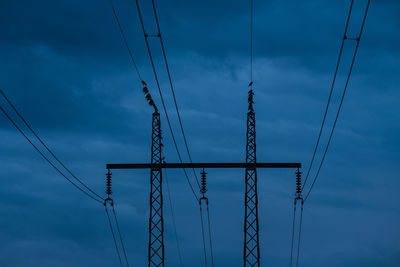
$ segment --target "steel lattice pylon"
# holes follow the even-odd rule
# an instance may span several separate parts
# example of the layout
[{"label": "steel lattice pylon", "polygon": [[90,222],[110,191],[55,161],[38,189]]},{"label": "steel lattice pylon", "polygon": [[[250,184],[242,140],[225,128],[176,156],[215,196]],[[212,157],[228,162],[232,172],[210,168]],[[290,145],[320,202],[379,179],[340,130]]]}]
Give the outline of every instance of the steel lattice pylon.
[{"label": "steel lattice pylon", "polygon": [[149,229],[148,266],[164,266],[164,241],[163,206],[162,183],[162,174],[160,165],[162,160],[161,152],[162,150],[162,144],[160,115],[157,111],[153,113],[152,124],[152,136],[151,159],[151,164],[157,164],[151,167],[151,175],[150,206]]},{"label": "steel lattice pylon", "polygon": [[[244,232],[244,248],[243,250],[244,266],[260,266],[259,239],[258,207],[257,184],[257,171],[255,166],[246,168],[245,179],[245,209]],[[246,163],[256,163],[256,140],[255,117],[255,113],[253,107],[253,97],[254,93],[251,89],[248,94],[248,100],[249,104],[247,116],[247,131],[246,154]]]},{"label": "steel lattice pylon", "polygon": [[[245,267],[260,267],[259,236],[258,205],[257,188],[257,168],[297,168],[301,168],[301,163],[257,163],[256,158],[256,144],[255,113],[253,107],[253,90],[249,90],[248,99],[249,104],[247,116],[246,162],[232,163],[216,163],[212,162],[204,163],[164,163],[162,155],[162,141],[160,115],[147,87],[145,82],[143,82],[143,91],[149,104],[153,107],[155,111],[152,118],[152,132],[151,163],[142,163],[106,164],[107,170],[116,169],[151,169],[151,175],[150,206],[149,229],[148,260],[148,266],[151,267],[159,266],[164,267],[164,242],[163,207],[162,184],[162,169],[165,168],[234,168],[245,168],[246,172],[245,179],[246,184],[245,197],[244,243],[243,258]],[[248,86],[253,86],[251,82]],[[202,195],[206,192],[203,190]]]}]

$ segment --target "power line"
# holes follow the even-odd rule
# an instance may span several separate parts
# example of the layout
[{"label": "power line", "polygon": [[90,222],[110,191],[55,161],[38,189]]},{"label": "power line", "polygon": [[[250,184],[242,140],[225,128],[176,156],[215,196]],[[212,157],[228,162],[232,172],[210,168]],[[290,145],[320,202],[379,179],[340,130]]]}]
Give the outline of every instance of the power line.
[{"label": "power line", "polygon": [[110,217],[108,211],[107,205],[109,202],[112,208],[112,209],[114,220],[122,249],[124,257],[127,267],[129,267],[129,264],[127,255],[124,243],[119,225],[119,224],[114,206],[114,201],[111,197],[112,193],[112,174],[110,170],[108,168],[108,172],[106,174],[106,191],[107,197],[104,201],[104,205],[105,209],[108,219],[110,227],[111,232],[113,237],[116,250],[121,266],[123,265],[122,262],[121,257],[116,239]]},{"label": "power line", "polygon": [[207,203],[207,217],[208,221],[209,235],[209,241],[211,256],[211,266],[214,267],[214,262],[213,251],[212,236],[211,231],[211,227],[209,211],[208,200]]},{"label": "power line", "polygon": [[122,237],[118,221],[116,213],[114,207],[114,202],[112,205],[112,210],[114,217],[117,229],[117,230],[119,237],[123,252],[125,260],[126,263],[128,267],[129,267],[129,263],[128,260],[124,243]]},{"label": "power line", "polygon": [[314,178],[310,188],[306,195],[305,199],[303,200],[305,201],[307,200],[314,186],[317,179],[318,179],[321,168],[325,160],[326,155],[333,136],[334,131],[336,126],[342,106],[347,89],[352,72],[354,65],[355,60],[358,50],[360,41],[363,31],[368,11],[369,10],[370,0],[368,0],[363,19],[360,31],[358,36],[355,40],[356,40],[356,45],[355,49],[346,81],[342,95],[340,101],[339,107],[335,118],[334,123],[329,136],[328,142],[326,146],[317,172]]},{"label": "power line", "polygon": [[208,266],[207,256],[206,249],[205,235],[203,219],[202,210],[202,208],[201,201],[199,206],[200,208],[200,212],[201,228],[202,238],[203,248],[205,264],[206,267]]},{"label": "power line", "polygon": [[[301,192],[302,190],[301,174],[300,169],[297,169],[296,174],[296,189],[294,201],[294,207],[293,216],[292,229],[291,242],[290,263],[290,267],[292,267],[293,261],[293,252],[294,248],[295,232],[296,219],[297,207],[297,203],[300,202],[301,204],[301,212],[300,219],[299,236],[297,252],[299,254],[300,250],[300,243],[301,229],[302,221],[303,205],[304,203]],[[299,255],[297,255],[297,263],[295,264],[299,265],[298,264]]]},{"label": "power line", "polygon": [[253,88],[253,51],[253,0],[250,0],[250,81],[249,85],[252,90]]},{"label": "power line", "polygon": [[84,183],[77,177],[73,174],[71,170],[65,166],[61,160],[54,154],[46,144],[37,134],[30,125],[24,118],[18,110],[14,105],[9,99],[4,92],[0,88],[0,93],[6,101],[11,107],[22,121],[37,139],[53,157],[70,175],[89,191],[96,196],[102,200],[104,200],[105,199],[95,192]]},{"label": "power line", "polygon": [[205,233],[204,227],[202,206],[203,201],[203,199],[206,204],[206,208],[208,227],[208,234],[210,250],[211,262],[211,266],[214,267],[213,250],[212,242],[211,227],[209,211],[209,201],[207,196],[206,198],[207,186],[207,180],[206,176],[207,174],[204,169],[203,169],[201,173],[201,185],[200,192],[202,196],[199,201],[201,226],[204,255],[205,263],[206,267],[208,265],[206,248]]},{"label": "power line", "polygon": [[298,242],[297,251],[297,256],[296,267],[300,266],[299,265],[300,250],[301,238],[302,227],[303,213],[303,203],[304,203],[302,200],[301,205],[300,217],[299,228]]},{"label": "power line", "polygon": [[332,83],[330,89],[330,91],[323,118],[316,143],[314,149],[310,164],[307,171],[306,177],[303,184],[303,189],[307,181],[311,170],[315,159],[316,153],[318,149],[321,137],[325,123],[330,104],[334,87],[335,85],[338,72],[342,56],[342,54],[344,46],[346,40],[347,32],[351,15],[353,6],[354,0],[351,0],[349,11],[347,18],[345,29],[342,41],[336,66],[334,74]]},{"label": "power line", "polygon": [[171,215],[174,229],[174,233],[176,241],[178,254],[180,265],[182,267],[183,267],[183,262],[181,252],[180,245],[178,237],[176,223],[174,211],[171,194],[169,185],[168,180],[167,173],[166,169],[164,170],[165,176],[165,182],[166,180],[168,198],[171,211]]},{"label": "power line", "polygon": [[[183,162],[182,160],[172,128],[166,108],[163,97],[160,87],[154,64],[149,45],[147,39],[147,35],[144,26],[138,1],[136,3],[143,31],[145,38],[146,43],[149,54],[150,60],[152,64],[153,70],[158,88],[158,90],[161,100],[163,108],[168,124],[170,130],[174,145],[181,163]],[[127,49],[133,65],[138,76],[144,86],[146,84],[143,80],[141,76],[140,72],[135,61],[124,31],[119,19],[119,18],[112,0],[109,1],[111,7],[118,26],[125,45]],[[187,174],[185,169],[183,169],[186,179],[192,192],[198,201],[198,198],[190,181]]]},{"label": "power line", "polygon": [[[165,116],[167,120],[168,125],[174,145],[179,159],[180,163],[183,163],[181,155],[179,151],[173,130],[170,121],[164,100],[159,81],[153,58],[148,40],[148,35],[146,32],[138,0],[136,0],[136,4],[141,24],[147,49],[150,60],[152,67],[158,90],[161,100]],[[197,201],[200,200],[195,192],[193,187],[190,181],[187,173],[185,169],[181,169],[185,172],[184,173],[187,181],[193,194]]]},{"label": "power line", "polygon": [[127,40],[126,36],[122,27],[118,16],[114,5],[112,0],[109,0],[110,5],[112,9],[113,13],[115,19],[122,37],[125,45],[129,54],[129,56],[137,74],[141,82],[143,82],[141,75],[135,60],[131,49]]},{"label": "power line", "polygon": [[[341,46],[334,76],[329,96],[327,105],[325,111],[322,124],[320,129],[317,141],[313,154],[310,165],[308,169],[306,178],[303,184],[301,191],[302,192],[305,185],[309,176],[315,157],[319,144],[322,132],[325,122],[332,94],[333,88],[335,84],[337,74],[343,50],[344,44],[346,40],[351,40],[356,41],[356,45],[351,62],[350,68],[348,72],[345,84],[340,101],[339,105],[332,128],[330,132],[329,138],[324,151],[322,158],[315,176],[309,189],[304,199],[304,203],[307,200],[318,178],[327,154],[340,113],[348,86],[354,65],[356,56],[358,51],[360,41],[363,31],[365,24],[366,19],[370,4],[370,0],[368,0],[361,26],[359,34],[357,38],[350,38],[347,36],[347,32],[353,6],[353,0],[351,2],[351,3],[344,34]],[[303,202],[302,202],[300,218],[299,234],[298,238],[297,259],[296,263],[296,267],[299,265],[300,249],[301,236],[303,213]],[[293,224],[292,243],[292,250],[293,252],[293,244],[294,226]],[[291,266],[292,264],[292,253],[291,254]]]},{"label": "power line", "polygon": [[109,214],[108,209],[106,203],[105,204],[105,209],[107,216],[109,224],[110,229],[112,234],[113,239],[116,251],[121,267],[123,267],[123,265],[121,257],[118,246],[115,235],[112,225],[112,224]]},{"label": "power line", "polygon": [[75,187],[83,193],[94,200],[100,203],[104,203],[102,201],[95,197],[90,194],[75,183],[63,173],[60,169],[55,166],[53,162],[50,161],[48,157],[46,157],[43,153],[30,139],[22,130],[11,117],[1,105],[0,104],[0,109],[2,112],[24,138],[28,141],[41,156],[46,161],[61,175],[69,182]]},{"label": "power line", "polygon": [[293,218],[292,227],[291,244],[290,262],[290,267],[292,267],[293,254],[294,244],[295,225],[296,209],[296,203],[295,201],[294,207]]},{"label": "power line", "polygon": [[[182,122],[180,113],[179,111],[174,88],[172,81],[171,75],[168,62],[167,59],[165,48],[160,28],[159,23],[158,17],[155,5],[154,0],[152,0],[152,4],[155,18],[158,32],[158,36],[160,41],[161,46],[164,60],[166,68],[170,86],[174,102],[175,108],[177,115],[180,127],[181,132],[184,140],[184,142],[188,156],[190,163],[192,163],[192,158],[190,153],[188,144],[186,136],[184,130]],[[192,168],[198,187],[200,188],[200,184],[196,173],[194,168]]]}]

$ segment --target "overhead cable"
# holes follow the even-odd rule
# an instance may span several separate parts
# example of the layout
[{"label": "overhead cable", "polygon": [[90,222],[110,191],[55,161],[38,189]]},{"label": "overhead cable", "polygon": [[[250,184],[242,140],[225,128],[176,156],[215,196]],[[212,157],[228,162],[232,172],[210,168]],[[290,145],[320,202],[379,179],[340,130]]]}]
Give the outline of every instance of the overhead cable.
[{"label": "overhead cable", "polygon": [[118,26],[120,33],[122,37],[132,63],[140,81],[143,83],[143,80],[136,62],[134,58],[133,53],[130,47],[128,42],[124,31],[121,24],[117,13],[115,7],[113,3],[113,0],[109,0],[110,5],[112,9],[114,17]]},{"label": "overhead cable", "polygon": [[122,261],[121,256],[118,245],[113,228],[112,224],[108,210],[106,203],[105,204],[105,210],[109,224],[110,230],[112,234],[113,239],[116,251],[119,262],[121,267],[123,267],[123,265]]},{"label": "overhead cable", "polygon": [[171,216],[173,225],[175,238],[176,242],[178,255],[179,261],[180,266],[183,267],[183,262],[181,252],[180,243],[178,237],[174,209],[173,205],[172,198],[168,181],[167,171],[168,170],[164,169],[165,178],[167,189],[168,200],[171,212]]},{"label": "overhead cable", "polygon": [[75,187],[83,193],[94,200],[100,203],[102,203],[102,198],[100,198],[85,190],[69,178],[42,152],[31,140],[17,124],[2,106],[0,104],[0,109],[2,112],[13,125],[17,130],[33,147],[49,165],[52,167],[62,176]]},{"label": "overhead cable", "polygon": [[102,200],[104,200],[105,199],[91,189],[68,168],[66,166],[52,151],[33,129],[30,125],[24,118],[18,110],[14,105],[9,99],[4,92],[0,88],[0,93],[6,101],[22,121],[36,138],[44,147],[59,164],[77,181],[90,192],[98,198]]},{"label": "overhead cable", "polygon": [[338,72],[342,57],[344,46],[346,39],[349,23],[353,7],[354,0],[351,0],[351,2],[348,14],[344,32],[341,45],[339,52],[338,58],[330,89],[328,100],[326,105],[325,110],[323,117],[316,144],[315,145],[311,160],[307,171],[306,177],[303,184],[303,189],[307,181],[315,159],[316,153],[318,149],[324,126],[325,126],[326,119],[330,104]]},{"label": "overhead cable", "polygon": [[[154,0],[152,0],[152,3],[154,15],[157,27],[158,33],[157,37],[159,38],[162,50],[163,57],[165,64],[169,81],[170,87],[172,94],[174,102],[174,104],[178,119],[180,127],[181,132],[183,137],[186,150],[190,163],[192,163],[192,159],[187,140],[184,130],[182,122],[181,117],[176,98],[175,93],[175,92],[172,80],[169,65],[167,59],[166,52],[161,32],[159,23],[158,16]],[[200,188],[200,184],[196,172],[194,168],[192,168],[193,172],[194,175],[199,188]]]},{"label": "overhead cable", "polygon": [[[143,19],[140,7],[138,1],[139,0],[136,0],[136,4],[140,21],[141,23],[142,28],[147,49],[152,68],[154,76],[163,108],[165,116],[166,117],[171,136],[179,159],[180,163],[183,163],[183,161],[178,147],[174,133],[172,127],[168,114],[165,103],[157,73],[154,62],[152,54],[148,40],[149,35],[147,33],[145,28]],[[181,169],[184,171],[185,177],[193,194],[197,201],[199,200],[199,199],[191,183],[185,168]]]},{"label": "overhead cable", "polygon": [[[365,24],[366,19],[370,4],[370,0],[368,0],[366,8],[364,14],[359,34],[356,38],[350,40],[352,40],[356,41],[356,45],[352,59],[349,71],[346,80],[343,92],[340,101],[338,109],[335,118],[329,137],[327,144],[323,153],[323,155],[316,174],[308,191],[304,200],[305,201],[307,200],[319,176],[319,174],[325,160],[333,135],[341,110],[345,95],[348,87],[349,81],[351,76],[355,61],[359,46],[360,40],[361,39]],[[350,39],[346,36],[345,35],[346,39]]]},{"label": "overhead cable", "polygon": [[204,255],[205,265],[207,267],[208,265],[206,244],[205,229],[204,225],[203,216],[202,203],[204,202],[206,203],[207,223],[208,221],[207,227],[208,225],[208,234],[210,250],[211,266],[214,267],[213,247],[212,242],[211,226],[209,210],[209,201],[205,194],[206,194],[207,190],[207,185],[206,176],[207,174],[204,169],[203,169],[201,173],[201,185],[200,192],[202,196],[199,201],[201,226]]},{"label": "overhead cable", "polygon": [[114,201],[111,197],[112,193],[112,174],[110,170],[106,173],[106,191],[107,197],[104,201],[104,205],[107,216],[109,223],[110,228],[113,238],[116,250],[117,256],[122,267],[123,265],[121,257],[121,252],[120,254],[118,243],[116,239],[112,223],[109,214],[107,206],[109,202],[112,209],[112,210],[114,221],[116,227],[116,231],[118,234],[119,240],[122,250],[125,262],[127,267],[129,267],[129,263],[126,251],[124,242],[122,236],[118,220],[114,206]]}]

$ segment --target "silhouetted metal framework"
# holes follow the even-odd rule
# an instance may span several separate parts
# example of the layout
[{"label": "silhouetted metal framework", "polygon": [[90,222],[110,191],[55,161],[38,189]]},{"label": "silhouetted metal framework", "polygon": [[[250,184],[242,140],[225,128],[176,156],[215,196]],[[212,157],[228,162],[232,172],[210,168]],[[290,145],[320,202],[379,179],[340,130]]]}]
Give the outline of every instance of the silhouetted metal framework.
[{"label": "silhouetted metal framework", "polygon": [[151,182],[150,199],[149,235],[148,256],[148,266],[164,266],[164,240],[163,205],[162,182],[162,172],[160,167],[162,159],[162,142],[161,129],[160,114],[156,111],[154,111],[152,119],[152,134],[151,157],[151,165],[150,178]]},{"label": "silhouetted metal framework", "polygon": [[[139,163],[107,164],[106,169],[118,169],[122,170],[133,169],[151,169],[152,186],[151,203],[151,212],[158,216],[160,225],[153,229],[158,231],[158,238],[153,238],[153,240],[158,240],[159,247],[162,247],[157,250],[155,243],[149,242],[149,266],[163,266],[164,258],[164,249],[162,233],[163,233],[162,214],[162,206],[161,169],[166,168],[237,168],[246,168],[246,178],[251,178],[254,182],[254,174],[257,168],[293,168],[297,169],[301,168],[301,163],[259,163],[255,162],[245,163],[161,163],[161,136],[159,119],[159,115],[157,115],[156,120],[153,116],[153,134],[152,155],[152,159],[151,163]],[[157,232],[151,233],[151,226],[150,228],[150,237],[155,237]],[[150,215],[150,220],[157,221],[154,215]],[[158,257],[160,263],[159,265],[153,264]],[[246,187],[246,192],[249,191],[250,188]],[[158,126],[154,124],[158,120]],[[160,253],[154,253],[154,251],[160,251]],[[257,266],[249,264],[246,266]],[[247,194],[246,199],[251,195]],[[256,263],[259,264],[259,257]],[[248,257],[247,256],[248,260],[253,260]],[[159,198],[155,198],[158,194]],[[245,248],[249,248],[248,244]],[[151,250],[154,254],[150,254]],[[250,149],[250,144],[247,145]],[[159,130],[154,131],[155,128]],[[254,144],[255,142],[255,135],[254,137]],[[248,184],[250,186],[250,180]],[[156,187],[159,190],[155,190]],[[255,189],[252,189],[251,192]]]},{"label": "silhouetted metal framework", "polygon": [[[257,169],[251,166],[246,168],[245,173],[245,206],[244,229],[244,243],[243,254],[244,266],[260,266],[259,239],[259,232],[258,209],[257,180]],[[253,90],[250,90],[248,94],[248,104],[249,102],[247,117],[247,130],[246,153],[246,163],[251,164],[256,164],[256,140],[255,117],[255,113],[253,107]]]}]

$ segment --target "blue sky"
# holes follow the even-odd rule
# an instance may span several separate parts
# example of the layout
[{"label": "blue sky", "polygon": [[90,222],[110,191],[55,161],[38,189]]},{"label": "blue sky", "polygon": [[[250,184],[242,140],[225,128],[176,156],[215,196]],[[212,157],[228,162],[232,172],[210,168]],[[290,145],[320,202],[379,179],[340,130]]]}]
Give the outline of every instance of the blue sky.
[{"label": "blue sky", "polygon": [[[0,87],[59,157],[83,180],[99,193],[105,190],[105,164],[115,162],[146,162],[150,160],[151,109],[146,102],[115,23],[108,1],[43,1],[2,1],[0,5]],[[304,209],[301,266],[399,266],[400,260],[398,189],[400,185],[398,170],[400,155],[399,99],[400,21],[400,2],[396,0],[372,1],[349,87],[331,146],[319,179]],[[307,1],[255,1],[254,24],[254,76],[257,125],[257,157],[260,162],[302,162],[306,171],[315,144],[336,62],[350,1],[311,0]],[[161,25],[183,122],[194,162],[238,162],[245,160],[245,146],[247,86],[249,78],[249,1],[171,1],[157,1]],[[103,207],[80,193],[49,167],[3,116],[0,120],[1,143],[0,232],[1,243],[0,266],[117,266],[117,260]],[[293,170],[259,170],[259,185],[261,262],[263,266],[289,266],[291,220],[295,187]],[[209,194],[216,266],[242,266],[244,170],[208,170]],[[149,178],[148,171],[114,171],[114,197],[130,260],[133,266],[146,266]],[[168,175],[185,266],[203,266],[201,238],[198,208],[181,171],[171,170]],[[160,105],[134,1],[114,0],[139,67],[156,101]],[[152,45],[168,110],[183,154],[183,141],[178,131],[178,123],[157,43],[153,40]],[[165,206],[166,240],[166,266],[179,266],[169,206]],[[331,111],[328,115],[327,128],[331,127],[346,72],[343,67],[334,93]],[[178,161],[165,120],[162,116],[166,159],[170,162]],[[355,0],[355,18],[350,22],[350,32],[356,33],[366,0]],[[154,29],[149,2],[142,0],[145,22],[149,32]],[[350,42],[345,48],[343,66],[348,65],[352,47]],[[322,144],[328,139],[325,131]]]}]

